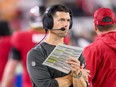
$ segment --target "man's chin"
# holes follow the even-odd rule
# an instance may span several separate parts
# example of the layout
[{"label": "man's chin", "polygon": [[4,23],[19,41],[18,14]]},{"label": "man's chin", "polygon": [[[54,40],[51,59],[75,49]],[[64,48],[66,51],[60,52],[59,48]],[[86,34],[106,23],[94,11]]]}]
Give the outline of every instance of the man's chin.
[{"label": "man's chin", "polygon": [[66,37],[66,35],[62,35],[59,37],[63,37],[62,38]]}]

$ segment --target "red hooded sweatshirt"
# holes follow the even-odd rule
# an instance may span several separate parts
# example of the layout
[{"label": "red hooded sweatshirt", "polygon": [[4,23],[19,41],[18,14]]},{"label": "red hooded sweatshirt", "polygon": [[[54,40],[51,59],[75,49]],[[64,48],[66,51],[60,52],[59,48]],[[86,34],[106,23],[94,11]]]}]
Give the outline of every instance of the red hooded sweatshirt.
[{"label": "red hooded sweatshirt", "polygon": [[116,32],[110,32],[108,33],[107,33],[99,35],[97,39],[91,44],[84,49],[83,53],[86,63],[86,68],[90,70],[90,73],[91,77],[89,77],[90,86],[93,87],[116,87]]}]

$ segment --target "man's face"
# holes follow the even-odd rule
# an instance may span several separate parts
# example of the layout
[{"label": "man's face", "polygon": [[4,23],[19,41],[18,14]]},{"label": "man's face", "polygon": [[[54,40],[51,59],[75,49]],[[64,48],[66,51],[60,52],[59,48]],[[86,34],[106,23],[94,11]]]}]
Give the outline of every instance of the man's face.
[{"label": "man's face", "polygon": [[[66,36],[69,30],[70,22],[71,18],[70,20],[70,14],[67,12],[56,12],[56,13],[53,17],[54,22],[53,29],[52,28],[51,33],[53,33],[57,35],[57,36],[64,37]],[[54,30],[57,29],[61,29],[62,27],[65,28],[65,31],[59,30]]]}]

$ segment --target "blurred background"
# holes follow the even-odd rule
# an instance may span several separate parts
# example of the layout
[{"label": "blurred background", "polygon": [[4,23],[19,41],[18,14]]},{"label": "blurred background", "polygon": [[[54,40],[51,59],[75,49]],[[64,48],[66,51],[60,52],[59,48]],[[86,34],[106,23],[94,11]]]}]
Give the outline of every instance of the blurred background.
[{"label": "blurred background", "polygon": [[[116,0],[81,0],[0,0],[0,33],[4,31],[3,30],[4,26],[7,26],[8,29],[10,29],[10,34],[12,35],[14,32],[19,31],[25,31],[30,28],[29,21],[29,11],[33,6],[40,5],[44,5],[46,8],[54,4],[64,4],[69,7],[72,11],[73,15],[73,27],[69,33],[71,45],[76,46],[84,47],[91,43],[96,37],[97,36],[95,32],[94,31],[93,18],[93,14],[95,10],[101,7],[106,7],[111,8],[116,14]],[[22,87],[22,74],[23,68],[21,64],[20,62],[16,70],[15,78],[13,82],[13,87]],[[4,60],[0,55],[0,70],[6,66],[4,65],[3,67],[1,64]],[[0,34],[0,42],[1,40],[2,34],[1,36]],[[2,78],[2,74],[0,77],[0,79],[1,77],[0,82]],[[0,52],[4,51],[0,49]],[[9,55],[8,58],[6,61],[9,59]],[[4,29],[6,32],[7,30]],[[2,42],[1,44],[3,44]]]}]

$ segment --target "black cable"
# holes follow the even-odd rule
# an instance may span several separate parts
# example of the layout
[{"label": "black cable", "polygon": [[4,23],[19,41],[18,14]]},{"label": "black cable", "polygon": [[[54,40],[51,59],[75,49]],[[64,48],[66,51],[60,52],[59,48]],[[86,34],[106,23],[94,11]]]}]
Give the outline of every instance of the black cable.
[{"label": "black cable", "polygon": [[47,31],[49,30],[45,29],[45,35],[34,47],[39,44],[44,40],[47,35]]},{"label": "black cable", "polygon": [[40,41],[36,44],[40,44],[40,42],[42,42],[45,38],[47,35],[47,31],[49,31],[45,29],[45,36],[40,40],[42,41]]}]

